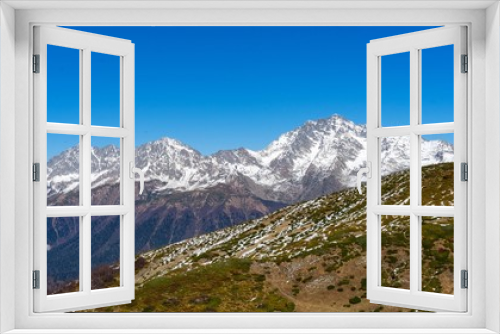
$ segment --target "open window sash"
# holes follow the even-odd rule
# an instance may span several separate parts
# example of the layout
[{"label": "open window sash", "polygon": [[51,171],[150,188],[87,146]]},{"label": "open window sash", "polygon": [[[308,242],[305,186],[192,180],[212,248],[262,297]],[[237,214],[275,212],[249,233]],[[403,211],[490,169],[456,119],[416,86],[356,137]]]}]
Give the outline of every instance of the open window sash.
[{"label": "open window sash", "polygon": [[[130,173],[135,159],[134,124],[134,44],[126,40],[55,27],[36,26],[34,30],[34,60],[33,64],[34,102],[34,166],[38,164],[38,182],[33,182],[34,200],[33,228],[34,232],[34,261],[33,265],[34,285],[34,312],[60,312],[86,309],[128,303],[134,298],[134,230],[135,226],[134,197],[134,181]],[[79,50],[79,123],[75,124],[51,123],[47,121],[47,55],[48,45]],[[56,294],[48,294],[47,272],[47,220],[54,217],[79,217],[79,253],[78,264],[79,268],[78,287],[72,292]],[[58,134],[73,135],[79,139],[79,204],[71,206],[47,206],[47,134]],[[118,127],[93,126],[91,122],[91,60],[92,52],[120,57],[120,123]],[[92,264],[91,258],[92,252],[91,218],[101,216],[119,216],[120,252],[120,282],[119,286],[92,290],[91,280]],[[91,202],[91,136],[118,138],[120,142],[120,204],[116,205],[93,206]]]},{"label": "open window sash", "polygon": [[[467,65],[462,63],[467,52],[466,39],[466,27],[453,26],[433,29],[371,41],[367,46],[367,143],[368,165],[372,167],[371,174],[367,181],[367,298],[373,303],[424,310],[466,312],[467,289],[462,287],[462,271],[467,269],[467,237],[467,182],[461,181],[461,163],[467,163],[466,115],[467,101]],[[422,49],[453,45],[453,62],[454,122],[448,123],[422,124],[421,110],[422,72]],[[421,189],[421,135],[440,134],[454,132],[454,206],[422,206]],[[448,294],[422,291],[422,217],[453,217],[453,294]],[[409,52],[410,66],[410,124],[406,126],[383,127],[381,122],[382,62],[382,56]],[[384,137],[408,136],[410,140],[410,205],[383,205],[381,194],[381,142]],[[388,287],[383,285],[382,216],[399,216],[409,220],[409,288]]]}]

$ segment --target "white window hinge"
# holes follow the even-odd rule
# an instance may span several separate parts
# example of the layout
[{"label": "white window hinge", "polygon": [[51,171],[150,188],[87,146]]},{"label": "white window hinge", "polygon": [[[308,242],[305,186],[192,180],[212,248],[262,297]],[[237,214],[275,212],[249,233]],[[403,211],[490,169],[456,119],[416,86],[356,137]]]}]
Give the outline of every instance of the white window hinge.
[{"label": "white window hinge", "polygon": [[468,73],[468,55],[462,54],[461,57],[461,73]]},{"label": "white window hinge", "polygon": [[32,285],[33,289],[40,289],[40,271],[38,270],[34,270],[32,276]]},{"label": "white window hinge", "polygon": [[34,163],[32,169],[32,180],[35,182],[39,182],[40,180],[40,164],[38,163]]},{"label": "white window hinge", "polygon": [[463,289],[467,289],[468,287],[468,271],[466,270],[461,270],[461,288]]},{"label": "white window hinge", "polygon": [[40,55],[38,54],[34,54],[33,57],[33,73],[40,73]]},{"label": "white window hinge", "polygon": [[461,181],[468,181],[468,164],[466,163],[461,163]]}]

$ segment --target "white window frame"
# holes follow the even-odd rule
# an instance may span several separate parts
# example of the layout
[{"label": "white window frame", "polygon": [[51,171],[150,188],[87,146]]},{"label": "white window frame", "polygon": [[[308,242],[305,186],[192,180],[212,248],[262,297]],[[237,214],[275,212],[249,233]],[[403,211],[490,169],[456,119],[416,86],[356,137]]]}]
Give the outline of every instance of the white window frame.
[{"label": "white window frame", "polygon": [[[371,170],[371,176],[367,181],[367,298],[374,303],[414,308],[422,310],[439,310],[463,312],[467,309],[467,290],[461,287],[461,270],[467,270],[466,234],[467,222],[467,196],[468,182],[461,182],[461,163],[467,163],[467,129],[466,125],[467,105],[467,73],[462,73],[461,63],[462,55],[467,55],[466,26],[449,26],[370,41],[367,47],[367,160]],[[445,294],[421,291],[422,263],[422,246],[421,220],[423,216],[454,217],[453,294]],[[454,94],[453,122],[426,124],[422,124],[422,50],[446,45],[453,45],[453,55],[448,61],[452,61]],[[421,135],[454,133],[454,204],[450,206],[423,206],[421,195]],[[406,216],[409,220],[409,245],[410,259],[409,289],[385,287],[381,285],[382,245],[382,233],[381,218],[384,215]],[[381,201],[381,138],[407,136],[410,141],[410,203],[406,205],[384,205]],[[405,52],[409,53],[409,125],[382,127],[382,96],[383,56],[400,54]]]},{"label": "white window frame", "polygon": [[[303,332],[328,333],[344,332],[355,333],[431,333],[485,333],[500,332],[500,228],[500,168],[499,164],[500,120],[499,112],[500,22],[497,1],[400,1],[396,2],[318,1],[220,2],[216,1],[179,3],[175,1],[156,2],[110,1],[48,2],[43,1],[5,1],[0,4],[0,70],[1,74],[0,129],[0,245],[0,332],[16,329],[13,333],[59,332],[70,333],[83,329],[88,333],[120,332],[143,333],[148,329],[159,332],[181,332],[182,327],[197,332],[244,332],[252,327],[252,332],[296,333]],[[365,25],[404,25],[408,26],[462,24],[468,25],[470,64],[468,106],[470,167],[469,198],[469,234],[471,238],[468,248],[469,287],[468,292],[469,307],[467,313],[368,314],[352,313],[272,314],[33,314],[32,300],[30,255],[32,242],[32,185],[30,179],[32,130],[32,76],[29,72],[32,50],[32,27],[37,24],[78,25]]]},{"label": "white window frame", "polygon": [[[135,196],[134,181],[130,176],[135,162],[134,57],[134,44],[127,40],[104,36],[57,27],[35,26],[34,31],[34,53],[39,55],[39,73],[33,76],[34,90],[34,115],[33,119],[34,139],[33,151],[35,163],[39,163],[39,181],[33,184],[34,202],[33,223],[34,239],[33,258],[34,270],[39,270],[39,288],[34,290],[34,312],[71,311],[92,308],[88,305],[99,307],[129,303],[135,296]],[[78,124],[47,122],[47,45],[54,45],[78,50],[80,62],[80,115]],[[79,217],[79,291],[70,293],[47,295],[47,235],[46,220],[55,217]],[[47,206],[47,134],[62,134],[78,136],[79,142],[79,205],[71,206]],[[119,61],[119,83],[120,99],[118,127],[98,126],[92,125],[91,98],[91,68],[93,51],[118,57]],[[91,283],[92,229],[92,218],[101,216],[119,216],[119,250],[120,286],[111,288],[92,290]],[[119,205],[91,205],[91,144],[93,136],[119,139],[120,145],[120,164],[119,169],[120,201]]]}]

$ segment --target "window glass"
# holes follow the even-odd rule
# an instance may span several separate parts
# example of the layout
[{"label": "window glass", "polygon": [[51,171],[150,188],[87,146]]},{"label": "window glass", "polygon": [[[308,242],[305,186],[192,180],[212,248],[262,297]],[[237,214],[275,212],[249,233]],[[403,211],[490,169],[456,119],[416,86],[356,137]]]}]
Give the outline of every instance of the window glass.
[{"label": "window glass", "polygon": [[80,50],[58,46],[51,45],[47,45],[47,122],[64,123],[79,124],[80,120]]},{"label": "window glass", "polygon": [[421,102],[421,120],[422,124],[450,122],[454,122],[454,73],[453,69],[454,65],[454,49],[453,45],[449,45],[433,48],[425,49],[421,50],[421,87],[422,91]]},{"label": "window glass", "polygon": [[400,54],[386,55],[381,57],[381,124],[383,127],[392,126],[404,126],[410,124],[410,52],[398,53]]},{"label": "window glass", "polygon": [[421,136],[421,159],[422,169],[421,173],[422,191],[421,204],[432,206],[454,206],[454,159],[453,134],[442,134],[440,135],[427,135]]},{"label": "window glass", "polygon": [[381,186],[381,205],[410,205],[410,136],[403,136],[401,137],[385,137],[380,139],[380,164]]},{"label": "window glass", "polygon": [[47,206],[75,206],[80,205],[80,145],[79,136],[74,135],[54,134],[49,133],[47,136]]},{"label": "window glass", "polygon": [[421,217],[422,249],[422,291],[449,294],[453,294],[454,286],[454,219],[451,217]]},{"label": "window glass", "polygon": [[405,289],[410,289],[410,216],[381,216],[381,254],[382,258],[381,267],[381,286],[386,287]]},{"label": "window glass", "polygon": [[60,217],[56,218],[47,218],[47,294],[50,295],[66,293],[79,291],[80,255],[79,251],[80,229],[80,217]]},{"label": "window glass", "polygon": [[121,87],[120,78],[120,57],[96,52],[91,52],[91,66],[92,70],[91,75],[92,79],[91,96],[92,103],[91,104],[91,125],[104,126],[120,127],[120,91]]},{"label": "window glass", "polygon": [[120,286],[120,227],[121,216],[93,216],[91,219],[91,250],[92,271],[91,288],[93,290],[102,289]]},{"label": "window glass", "polygon": [[119,138],[95,137],[91,138],[91,188],[91,205],[120,205],[121,201],[120,177],[121,173],[120,163],[121,159],[120,151],[121,145]]}]

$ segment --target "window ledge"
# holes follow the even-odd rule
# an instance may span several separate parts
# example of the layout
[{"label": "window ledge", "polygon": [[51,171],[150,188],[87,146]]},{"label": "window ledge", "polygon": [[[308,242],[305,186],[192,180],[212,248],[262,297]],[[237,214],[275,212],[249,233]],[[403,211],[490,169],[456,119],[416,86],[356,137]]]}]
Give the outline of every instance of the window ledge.
[{"label": "window ledge", "polygon": [[151,329],[147,330],[133,329],[128,330],[118,329],[105,330],[99,329],[57,329],[53,330],[47,329],[42,330],[36,329],[21,329],[8,331],[4,334],[234,334],[293,334],[365,334],[377,333],[392,334],[477,334],[496,333],[486,329],[476,329],[238,329]]}]

